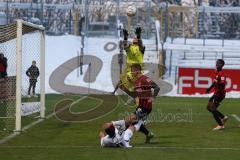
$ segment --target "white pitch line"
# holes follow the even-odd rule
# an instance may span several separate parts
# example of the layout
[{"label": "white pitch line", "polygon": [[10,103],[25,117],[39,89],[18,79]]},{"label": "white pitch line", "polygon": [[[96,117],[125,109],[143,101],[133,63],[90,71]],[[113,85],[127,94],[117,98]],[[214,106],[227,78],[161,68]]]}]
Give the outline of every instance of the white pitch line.
[{"label": "white pitch line", "polygon": [[213,147],[173,147],[175,146],[171,147],[164,147],[158,146],[154,147],[148,146],[144,146],[140,147],[134,147],[132,148],[143,149],[170,149],[185,150],[227,150],[240,151],[240,148],[233,148],[229,147],[219,148],[215,147],[217,148]]},{"label": "white pitch line", "polygon": [[[43,121],[46,119],[48,119],[52,117],[57,113],[61,111],[60,109],[58,112],[54,112],[46,116],[45,118],[39,119],[36,121],[35,121],[28,125],[22,128],[23,129],[19,132],[15,132],[12,134],[0,140],[0,144],[2,144],[8,141],[18,135],[23,131],[25,131],[30,128]],[[76,101],[78,102],[86,98],[88,96],[84,96],[79,99]]]},{"label": "white pitch line", "polygon": [[15,132],[10,135],[0,140],[0,144],[2,144],[8,141],[16,136],[20,134],[20,132]]},{"label": "white pitch line", "polygon": [[[168,146],[170,147],[164,146],[136,146],[128,149],[167,149],[184,150],[215,150],[219,151],[223,150],[240,151],[240,148],[226,147],[221,148],[215,147],[186,147]],[[12,148],[21,149],[30,148],[28,149],[34,148],[49,149],[60,148],[65,149],[72,148],[70,149],[79,148],[102,148],[99,146],[89,146],[73,145],[74,146],[66,145],[57,145],[41,146],[34,146],[28,145],[30,146],[0,146],[0,148]]]},{"label": "white pitch line", "polygon": [[236,120],[240,122],[240,117],[235,114],[232,114],[232,118],[233,116]]}]

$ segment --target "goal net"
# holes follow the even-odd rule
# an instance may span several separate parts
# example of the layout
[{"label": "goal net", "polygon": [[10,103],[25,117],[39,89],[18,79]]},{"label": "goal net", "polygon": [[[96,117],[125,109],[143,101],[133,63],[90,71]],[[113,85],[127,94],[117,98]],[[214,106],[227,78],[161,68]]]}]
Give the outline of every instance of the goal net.
[{"label": "goal net", "polygon": [[23,21],[24,20],[16,20],[16,22],[11,24],[0,26],[0,96],[0,134],[6,134],[13,131],[20,131],[25,126],[38,118],[44,118],[45,104],[44,78],[45,72],[44,64],[45,54],[45,46],[44,27]]}]

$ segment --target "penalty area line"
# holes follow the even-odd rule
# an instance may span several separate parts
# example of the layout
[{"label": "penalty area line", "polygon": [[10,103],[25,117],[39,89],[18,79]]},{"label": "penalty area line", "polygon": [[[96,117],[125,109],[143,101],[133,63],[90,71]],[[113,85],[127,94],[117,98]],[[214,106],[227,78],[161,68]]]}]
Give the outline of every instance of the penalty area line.
[{"label": "penalty area line", "polygon": [[[240,148],[226,147],[221,148],[215,147],[184,147],[168,146],[170,147],[164,146],[136,146],[128,149],[160,149],[164,150],[165,149],[182,150],[214,150],[219,151],[223,150],[240,151]],[[41,146],[33,146],[29,145],[27,146],[0,146],[0,148],[8,148],[23,149],[27,148],[32,149],[36,148],[45,149],[58,149],[56,148],[63,149],[72,149],[77,148],[75,149],[82,148],[103,148],[99,146],[90,146],[72,145],[73,146],[67,145],[57,145]],[[107,146],[106,148],[108,148]]]},{"label": "penalty area line", "polygon": [[240,121],[240,117],[235,114],[232,114],[232,118],[233,116],[239,123]]}]

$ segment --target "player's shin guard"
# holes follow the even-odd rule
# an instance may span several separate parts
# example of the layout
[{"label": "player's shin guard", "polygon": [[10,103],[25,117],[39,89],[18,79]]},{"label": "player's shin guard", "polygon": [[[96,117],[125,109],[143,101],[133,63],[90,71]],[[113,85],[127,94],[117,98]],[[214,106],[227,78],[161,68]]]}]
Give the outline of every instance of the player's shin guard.
[{"label": "player's shin guard", "polygon": [[147,136],[149,133],[148,129],[142,124],[140,127],[139,131],[143,133]]}]

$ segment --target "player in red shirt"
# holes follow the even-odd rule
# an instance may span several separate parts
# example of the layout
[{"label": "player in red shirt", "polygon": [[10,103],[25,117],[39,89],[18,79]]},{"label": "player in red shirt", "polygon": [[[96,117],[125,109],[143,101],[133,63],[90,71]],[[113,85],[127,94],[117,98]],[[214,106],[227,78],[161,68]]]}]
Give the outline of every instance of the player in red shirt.
[{"label": "player in red shirt", "polygon": [[218,124],[213,130],[219,130],[224,129],[224,125],[228,118],[229,117],[225,116],[220,112],[217,109],[220,104],[221,101],[225,98],[226,90],[225,91],[226,83],[226,77],[223,70],[223,67],[225,63],[224,60],[220,59],[219,58],[216,62],[216,70],[214,74],[214,81],[212,85],[206,90],[206,94],[210,92],[213,87],[214,89],[214,93],[212,97],[209,100],[207,107],[208,111],[212,113],[214,118]]},{"label": "player in red shirt", "polygon": [[[147,115],[152,111],[152,106],[153,98],[157,96],[160,90],[159,86],[155,83],[148,77],[142,74],[141,64],[134,64],[131,66],[132,75],[136,78],[135,85],[135,90],[137,94],[138,101],[136,110],[133,116],[135,120],[137,121],[141,120],[144,121],[147,119]],[[147,128],[142,124],[140,127],[139,131],[145,134],[146,138],[146,143],[149,143],[150,139],[154,137],[153,133],[149,132]],[[152,90],[153,88],[153,92],[152,94]]]}]

